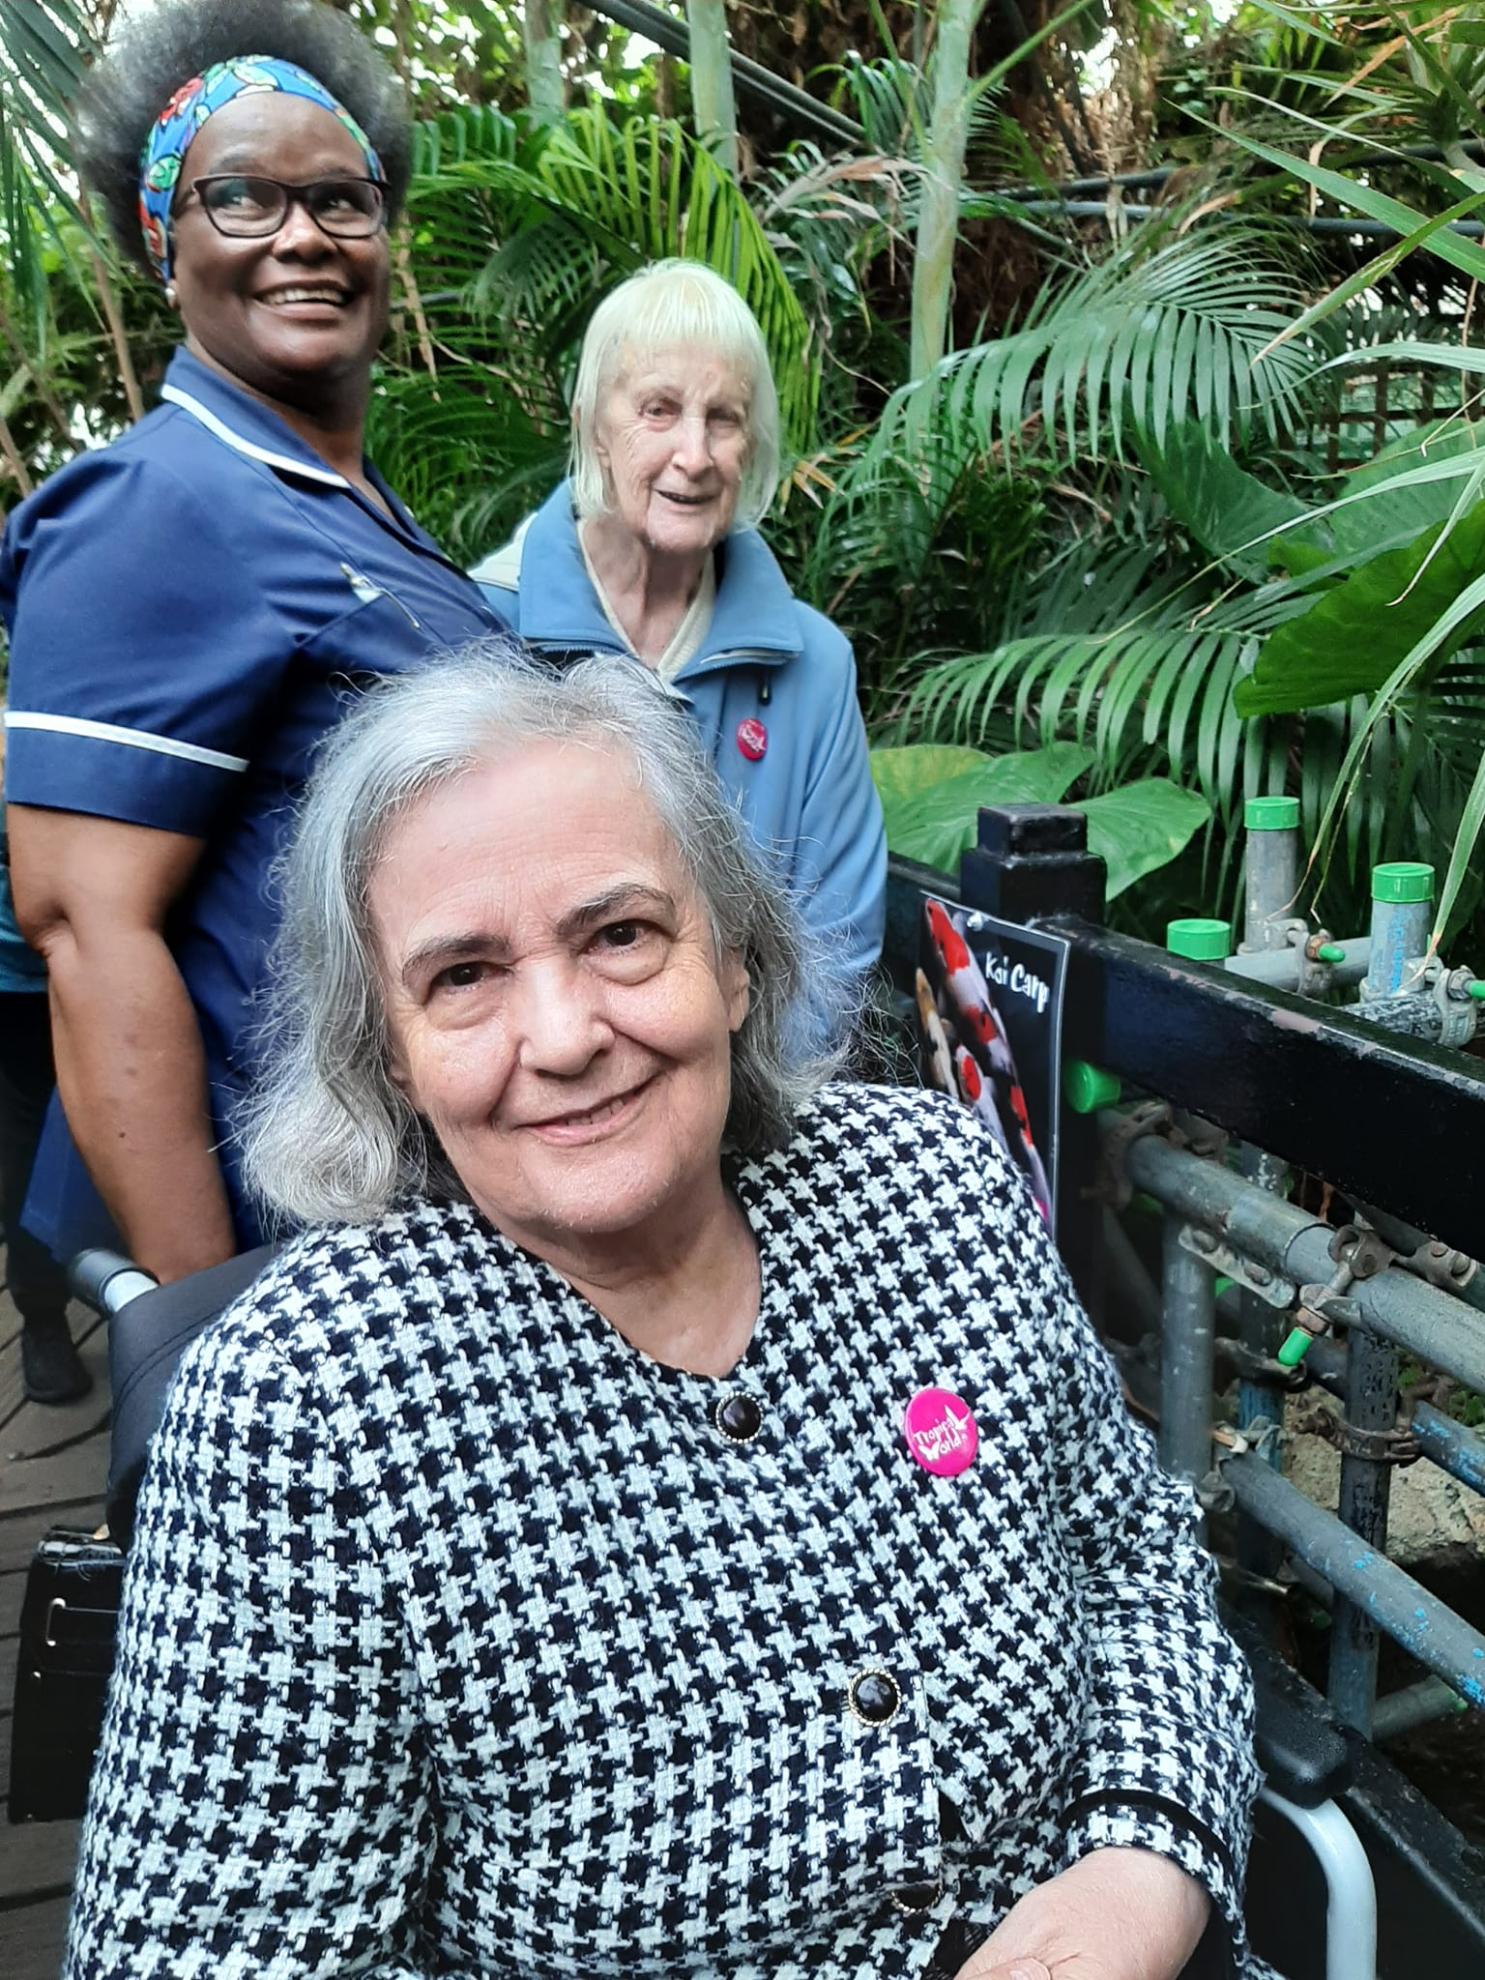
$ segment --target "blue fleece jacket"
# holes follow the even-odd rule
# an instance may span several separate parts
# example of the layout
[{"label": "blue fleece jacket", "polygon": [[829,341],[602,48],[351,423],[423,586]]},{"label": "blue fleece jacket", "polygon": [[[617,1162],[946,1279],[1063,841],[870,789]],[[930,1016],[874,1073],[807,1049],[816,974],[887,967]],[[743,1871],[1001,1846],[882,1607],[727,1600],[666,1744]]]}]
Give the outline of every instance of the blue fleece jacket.
[{"label": "blue fleece jacket", "polygon": [[[872,782],[851,644],[828,619],[794,597],[775,558],[756,530],[730,534],[717,551],[717,598],[703,645],[670,684],[690,707],[724,787],[735,796],[754,840],[772,859],[829,963],[859,978],[880,956],[885,914],[886,848],[881,808]],[[493,610],[534,650],[552,655],[621,651],[583,562],[568,484],[563,482],[507,546],[472,571]]]}]

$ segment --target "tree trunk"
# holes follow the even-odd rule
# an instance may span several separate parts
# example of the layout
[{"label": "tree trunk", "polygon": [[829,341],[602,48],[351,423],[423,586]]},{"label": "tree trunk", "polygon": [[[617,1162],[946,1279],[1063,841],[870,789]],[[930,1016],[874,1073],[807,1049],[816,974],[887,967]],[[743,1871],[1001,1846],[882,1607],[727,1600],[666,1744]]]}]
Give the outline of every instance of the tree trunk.
[{"label": "tree trunk", "polygon": [[910,353],[911,376],[916,380],[928,373],[945,353],[969,107],[968,69],[971,39],[979,8],[976,0],[941,0],[937,21],[931,121],[923,158],[925,172],[915,246]]},{"label": "tree trunk", "polygon": [[731,59],[724,0],[687,0],[693,116],[698,138],[735,180],[738,176],[737,126],[732,80]]},{"label": "tree trunk", "polygon": [[523,18],[528,99],[535,120],[542,125],[558,122],[565,110],[565,89],[561,66],[561,40],[565,0],[525,0]]}]

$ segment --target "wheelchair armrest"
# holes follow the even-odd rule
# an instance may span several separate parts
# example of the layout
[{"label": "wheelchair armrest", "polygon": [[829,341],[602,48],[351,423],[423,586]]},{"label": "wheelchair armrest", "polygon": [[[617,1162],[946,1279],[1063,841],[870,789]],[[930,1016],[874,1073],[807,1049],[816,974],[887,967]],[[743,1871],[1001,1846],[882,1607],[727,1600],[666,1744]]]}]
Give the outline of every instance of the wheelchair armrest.
[{"label": "wheelchair armrest", "polygon": [[1255,1687],[1255,1753],[1269,1788],[1300,1807],[1312,1808],[1341,1794],[1351,1782],[1353,1770],[1352,1751],[1347,1735],[1333,1718],[1324,1699],[1243,1621],[1228,1615],[1227,1621],[1247,1657]]},{"label": "wheelchair armrest", "polygon": [[152,1285],[115,1312],[110,1320],[109,1351],[113,1408],[107,1507],[109,1532],[125,1547],[131,1535],[134,1507],[151,1440],[161,1420],[176,1367],[189,1344],[244,1292],[264,1269],[279,1247],[269,1244],[165,1286]]},{"label": "wheelchair armrest", "polygon": [[94,1312],[107,1317],[121,1310],[124,1305],[156,1286],[157,1281],[122,1254],[103,1248],[91,1248],[76,1254],[70,1261],[67,1273],[70,1291]]}]

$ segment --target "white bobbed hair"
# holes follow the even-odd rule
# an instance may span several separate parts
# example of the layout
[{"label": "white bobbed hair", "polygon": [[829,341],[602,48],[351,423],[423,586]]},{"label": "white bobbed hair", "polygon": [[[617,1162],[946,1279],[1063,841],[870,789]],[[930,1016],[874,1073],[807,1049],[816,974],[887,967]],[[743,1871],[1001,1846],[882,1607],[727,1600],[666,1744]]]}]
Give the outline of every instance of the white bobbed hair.
[{"label": "white bobbed hair", "polygon": [[585,334],[573,398],[570,477],[577,514],[584,519],[602,514],[609,506],[602,468],[595,451],[595,424],[604,396],[630,367],[659,352],[676,349],[705,353],[735,367],[747,390],[747,458],[738,499],[735,528],[755,527],[771,505],[780,472],[780,423],[777,393],[763,336],[751,309],[732,285],[705,265],[682,258],[659,261],[628,278],[598,304]]}]

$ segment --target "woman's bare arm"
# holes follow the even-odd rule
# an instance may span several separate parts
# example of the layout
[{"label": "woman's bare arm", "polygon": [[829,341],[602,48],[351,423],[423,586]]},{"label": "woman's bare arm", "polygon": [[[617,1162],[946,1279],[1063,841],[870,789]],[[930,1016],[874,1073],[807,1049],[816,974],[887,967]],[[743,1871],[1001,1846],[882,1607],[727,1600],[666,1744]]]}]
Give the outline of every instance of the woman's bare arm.
[{"label": "woman's bare arm", "polygon": [[187,884],[203,851],[200,839],[84,814],[12,804],[7,813],[15,907],[22,931],[48,962],[59,1089],[77,1146],[134,1259],[163,1282],[230,1258],[236,1248],[225,1188],[213,1149],[203,1046],[194,1010],[164,936],[167,913]]}]

